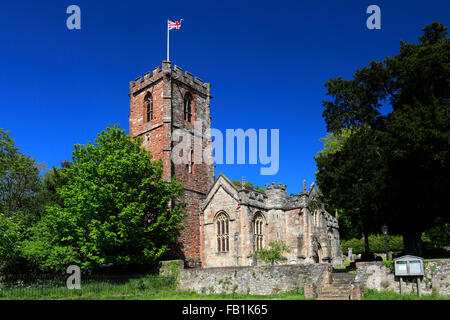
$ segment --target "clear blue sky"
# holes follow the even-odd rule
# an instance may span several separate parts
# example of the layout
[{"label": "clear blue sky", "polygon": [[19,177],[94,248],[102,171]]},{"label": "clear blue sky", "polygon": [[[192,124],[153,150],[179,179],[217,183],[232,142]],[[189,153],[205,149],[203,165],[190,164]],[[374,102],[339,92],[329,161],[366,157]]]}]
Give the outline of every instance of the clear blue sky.
[{"label": "clear blue sky", "polygon": [[[244,1],[131,1],[21,1],[3,0],[0,6],[0,127],[10,131],[21,151],[50,166],[71,157],[72,145],[95,139],[97,133],[110,124],[118,123],[128,132],[128,82],[158,66],[166,56],[166,20],[184,18],[182,30],[171,32],[171,61],[175,64],[212,84],[213,99],[211,103],[212,125],[224,132],[228,128],[280,129],[280,170],[276,176],[260,176],[260,165],[217,165],[216,174],[223,172],[231,179],[240,180],[242,176],[260,186],[274,181],[287,184],[289,193],[299,193],[304,178],[309,186],[314,179],[316,168],[313,156],[323,147],[319,139],[326,135],[321,103],[326,97],[324,83],[334,77],[350,78],[355,70],[373,61],[398,53],[400,40],[416,42],[421,33],[420,29],[435,20],[450,26],[450,1]],[[66,29],[66,8],[72,4],[80,5],[82,16],[80,32]],[[381,30],[367,30],[366,25],[366,8],[373,3],[381,7]]]}]

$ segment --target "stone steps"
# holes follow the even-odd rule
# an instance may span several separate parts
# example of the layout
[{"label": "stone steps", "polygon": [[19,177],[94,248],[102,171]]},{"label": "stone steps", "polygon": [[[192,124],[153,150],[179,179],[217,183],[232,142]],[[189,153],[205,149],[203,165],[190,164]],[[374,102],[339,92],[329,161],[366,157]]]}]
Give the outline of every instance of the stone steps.
[{"label": "stone steps", "polygon": [[351,285],[352,281],[344,280],[332,280],[332,283],[336,285]]},{"label": "stone steps", "polygon": [[351,286],[328,286],[320,289],[320,292],[336,291],[337,292],[346,292],[350,290],[351,288]]},{"label": "stone steps", "polygon": [[323,298],[338,297],[342,297],[349,301],[350,297],[350,293],[347,294],[342,292],[326,292],[324,293],[320,293],[318,294],[318,298],[322,297]]},{"label": "stone steps", "polygon": [[325,293],[326,292],[346,292],[350,290],[352,288],[349,286],[339,286],[329,285],[321,288],[320,291],[321,292]]},{"label": "stone steps", "polygon": [[328,286],[320,289],[318,293],[318,298],[316,299],[325,298],[331,298],[343,300],[349,300],[350,298],[350,287],[336,287],[332,285]]},{"label": "stone steps", "polygon": [[319,296],[319,297],[314,300],[350,300],[350,297],[348,296]]},{"label": "stone steps", "polygon": [[322,286],[318,291],[318,296],[316,300],[350,300],[351,285],[355,278],[355,275],[346,273],[332,273],[331,278],[331,283]]},{"label": "stone steps", "polygon": [[332,273],[332,276],[333,282],[336,281],[347,281],[351,282],[355,279],[355,275],[354,274],[344,273]]}]

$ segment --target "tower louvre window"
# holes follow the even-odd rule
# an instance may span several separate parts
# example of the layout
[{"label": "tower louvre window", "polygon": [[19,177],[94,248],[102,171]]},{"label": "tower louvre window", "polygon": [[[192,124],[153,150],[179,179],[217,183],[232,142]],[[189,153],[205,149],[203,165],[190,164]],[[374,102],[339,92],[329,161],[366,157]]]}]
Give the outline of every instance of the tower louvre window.
[{"label": "tower louvre window", "polygon": [[229,250],[229,220],[228,216],[224,213],[219,214],[219,215],[216,220],[217,232],[217,251],[220,252],[228,252]]},{"label": "tower louvre window", "polygon": [[186,94],[184,100],[184,120],[190,123],[192,119],[192,96],[189,92],[187,93]]},{"label": "tower louvre window", "polygon": [[149,92],[145,98],[146,114],[146,122],[151,122],[149,121],[153,120],[153,101],[152,96]]},{"label": "tower louvre window", "polygon": [[189,151],[188,167],[188,173],[193,173],[194,157],[194,151],[191,149],[190,153]]}]

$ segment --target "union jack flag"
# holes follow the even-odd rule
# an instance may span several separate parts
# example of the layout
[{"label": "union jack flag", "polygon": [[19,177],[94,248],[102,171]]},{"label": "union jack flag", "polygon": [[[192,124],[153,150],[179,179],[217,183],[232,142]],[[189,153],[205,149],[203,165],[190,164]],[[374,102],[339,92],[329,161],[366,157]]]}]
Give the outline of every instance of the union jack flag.
[{"label": "union jack flag", "polygon": [[168,30],[177,29],[177,30],[180,29],[181,25],[181,21],[184,19],[181,19],[181,20],[173,22],[173,21],[168,20]]}]

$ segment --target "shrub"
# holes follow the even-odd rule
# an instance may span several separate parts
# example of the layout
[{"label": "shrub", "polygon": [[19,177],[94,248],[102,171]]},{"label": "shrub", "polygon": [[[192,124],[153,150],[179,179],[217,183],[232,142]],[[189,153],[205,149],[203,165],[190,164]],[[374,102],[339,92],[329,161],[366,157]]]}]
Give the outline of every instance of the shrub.
[{"label": "shrub", "polygon": [[261,188],[257,186],[256,186],[254,190],[261,193],[265,194],[266,193],[265,189]]},{"label": "shrub", "polygon": [[280,241],[270,242],[269,244],[269,248],[265,248],[253,254],[253,257],[257,259],[273,265],[277,262],[281,262],[287,259],[282,255],[284,251],[289,253],[290,249],[283,241],[279,240]]},{"label": "shrub", "polygon": [[242,186],[242,183],[239,181],[234,180],[230,181],[235,185],[238,186]]},{"label": "shrub", "polygon": [[[364,238],[358,239],[354,238],[349,240],[341,240],[341,246],[344,254],[348,254],[348,248],[352,248],[352,252],[355,254],[359,254],[364,253]],[[383,235],[369,235],[369,247],[371,252],[376,252],[380,253],[385,252],[385,239]],[[399,251],[403,250],[403,240],[402,236],[394,235],[388,235],[388,245],[389,251]]]},{"label": "shrub", "polygon": [[250,182],[246,182],[245,184],[245,188],[252,190],[254,189],[254,185]]}]

